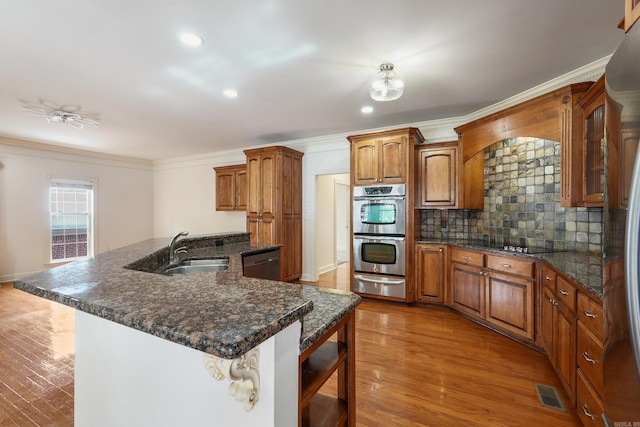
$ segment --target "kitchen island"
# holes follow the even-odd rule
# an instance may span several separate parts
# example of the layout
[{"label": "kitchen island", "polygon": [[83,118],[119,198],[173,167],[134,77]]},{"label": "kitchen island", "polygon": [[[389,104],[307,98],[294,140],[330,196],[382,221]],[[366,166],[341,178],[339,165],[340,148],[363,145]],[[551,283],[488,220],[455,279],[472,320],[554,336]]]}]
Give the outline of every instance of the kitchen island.
[{"label": "kitchen island", "polygon": [[152,272],[169,261],[168,239],[152,239],[49,270],[15,282],[15,288],[76,308],[76,356],[75,417],[76,425],[265,425],[296,425],[298,417],[299,356],[325,339],[346,318],[351,316],[360,299],[357,295],[347,292],[245,277],[242,273],[242,256],[275,249],[271,246],[250,244],[248,233],[228,233],[182,239],[179,244],[186,247],[180,258],[229,258],[228,270],[206,273],[168,276]]}]

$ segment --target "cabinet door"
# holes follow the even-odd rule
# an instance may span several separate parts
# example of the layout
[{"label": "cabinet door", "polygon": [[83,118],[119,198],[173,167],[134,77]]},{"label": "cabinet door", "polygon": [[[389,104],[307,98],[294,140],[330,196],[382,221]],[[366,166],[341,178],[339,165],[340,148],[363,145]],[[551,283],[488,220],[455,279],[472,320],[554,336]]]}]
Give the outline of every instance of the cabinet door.
[{"label": "cabinet door", "polygon": [[397,137],[392,139],[383,139],[378,142],[378,155],[379,181],[386,184],[402,183],[406,182],[407,146],[407,137]]},{"label": "cabinet door", "polygon": [[486,276],[486,320],[501,329],[530,340],[534,339],[533,296],[533,281],[508,275],[493,272]]},{"label": "cabinet door", "polygon": [[484,318],[485,314],[484,290],[484,274],[481,269],[457,263],[452,263],[450,280],[451,282],[451,306],[464,313],[480,318]]},{"label": "cabinet door", "polygon": [[353,165],[352,173],[354,178],[354,185],[367,185],[377,183],[379,178],[377,149],[375,140],[365,140],[354,143],[352,147]]},{"label": "cabinet door", "polygon": [[246,210],[247,202],[247,173],[246,169],[236,171],[235,176],[234,182],[235,196],[235,202],[236,210]]},{"label": "cabinet door", "polygon": [[421,169],[419,173],[420,200],[418,202],[421,207],[452,207],[456,205],[457,201],[457,149],[453,147],[449,148],[437,149],[424,149],[420,151],[420,165]]},{"label": "cabinet door", "polygon": [[229,171],[224,171],[216,172],[216,210],[225,211],[236,210],[235,197],[235,179],[236,175],[234,171],[227,170]]},{"label": "cabinet door", "polygon": [[445,247],[438,245],[416,245],[416,296],[418,300],[427,302],[444,303],[444,285]]},{"label": "cabinet door", "polygon": [[604,98],[602,98],[602,104],[595,108],[588,115],[585,119],[584,164],[585,179],[584,180],[584,193],[583,198],[586,206],[602,206],[604,198],[604,149],[603,145],[604,133]]},{"label": "cabinet door", "polygon": [[555,356],[553,344],[555,326],[554,319],[555,306],[556,302],[554,293],[550,288],[544,287],[542,295],[541,310],[542,322],[541,343],[547,355],[552,362],[555,363]]},{"label": "cabinet door", "polygon": [[561,303],[556,306],[555,315],[555,330],[554,341],[555,365],[559,376],[573,403],[575,400],[576,352],[576,317],[574,313]]},{"label": "cabinet door", "polygon": [[250,215],[256,216],[261,213],[261,196],[262,192],[261,187],[261,178],[262,180],[261,171],[262,170],[261,163],[261,156],[257,155],[258,156],[247,156],[247,181],[248,189],[246,210],[248,218]]},{"label": "cabinet door", "polygon": [[631,27],[636,23],[640,17],[640,0],[625,0],[625,13],[624,26],[625,32],[628,32]]},{"label": "cabinet door", "polygon": [[277,189],[276,184],[277,158],[278,154],[275,152],[263,154],[260,161],[260,197],[259,212],[266,216],[274,218],[277,207],[276,204],[276,198],[281,193],[276,193]]}]

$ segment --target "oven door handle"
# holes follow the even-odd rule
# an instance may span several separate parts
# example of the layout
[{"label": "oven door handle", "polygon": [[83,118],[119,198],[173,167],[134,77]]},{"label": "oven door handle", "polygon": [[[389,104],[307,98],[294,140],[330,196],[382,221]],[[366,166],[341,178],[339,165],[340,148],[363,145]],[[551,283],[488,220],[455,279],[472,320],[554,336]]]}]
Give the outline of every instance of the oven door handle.
[{"label": "oven door handle", "polygon": [[354,201],[363,201],[373,203],[383,203],[387,201],[405,201],[407,197],[403,196],[379,197],[364,197],[356,196],[355,198],[354,196]]},{"label": "oven door handle", "polygon": [[392,285],[401,285],[405,283],[405,279],[400,279],[378,278],[371,278],[371,276],[355,275],[354,274],[354,279],[356,279],[364,282],[375,283],[380,283]]},{"label": "oven door handle", "polygon": [[377,235],[365,234],[367,235],[361,234],[363,235],[354,235],[354,240],[357,239],[362,240],[366,239],[367,240],[382,241],[386,240],[399,241],[406,241],[406,237],[399,237],[383,235]]}]

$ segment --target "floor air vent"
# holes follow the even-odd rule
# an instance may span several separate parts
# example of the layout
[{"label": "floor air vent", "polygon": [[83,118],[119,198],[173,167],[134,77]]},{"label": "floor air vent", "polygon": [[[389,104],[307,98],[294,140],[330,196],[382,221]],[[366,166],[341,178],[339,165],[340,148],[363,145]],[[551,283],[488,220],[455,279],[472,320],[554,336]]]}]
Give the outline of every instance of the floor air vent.
[{"label": "floor air vent", "polygon": [[553,387],[543,385],[539,384],[535,384],[535,388],[540,402],[543,406],[567,412],[563,403],[558,394],[557,390]]}]

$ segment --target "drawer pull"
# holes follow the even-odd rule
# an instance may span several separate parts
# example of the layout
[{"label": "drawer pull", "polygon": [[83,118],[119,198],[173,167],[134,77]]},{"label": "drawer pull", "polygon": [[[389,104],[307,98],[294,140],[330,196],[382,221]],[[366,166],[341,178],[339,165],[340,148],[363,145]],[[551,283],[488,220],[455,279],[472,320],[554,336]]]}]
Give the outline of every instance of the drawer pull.
[{"label": "drawer pull", "polygon": [[597,315],[589,312],[586,310],[583,311],[583,312],[585,316],[589,317],[587,318],[596,319],[597,317]]},{"label": "drawer pull", "polygon": [[470,259],[470,257],[468,256],[461,256],[462,259],[466,261],[469,261]]},{"label": "drawer pull", "polygon": [[582,355],[583,358],[588,362],[594,365],[596,364],[596,361],[594,359],[590,358],[588,353],[585,351]]},{"label": "drawer pull", "polygon": [[441,248],[439,248],[439,252],[443,252],[443,249]]},{"label": "drawer pull", "polygon": [[503,264],[503,267],[506,268],[513,268],[513,266],[509,264]]},{"label": "drawer pull", "polygon": [[547,274],[545,277],[545,280],[550,281],[553,279],[549,276]]},{"label": "drawer pull", "polygon": [[584,413],[584,414],[592,420],[595,420],[595,416],[590,413],[589,414],[588,408],[586,404],[584,404],[582,405],[582,409]]},{"label": "drawer pull", "polygon": [[563,289],[562,289],[558,292],[561,292],[559,293],[565,296],[569,295],[569,292]]}]

